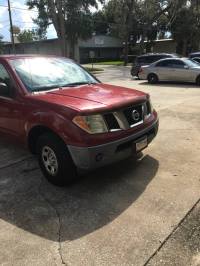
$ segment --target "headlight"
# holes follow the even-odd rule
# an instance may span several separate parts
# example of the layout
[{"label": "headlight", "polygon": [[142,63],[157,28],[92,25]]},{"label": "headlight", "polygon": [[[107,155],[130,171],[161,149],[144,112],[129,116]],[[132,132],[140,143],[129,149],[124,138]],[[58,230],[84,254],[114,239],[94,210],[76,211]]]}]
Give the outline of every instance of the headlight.
[{"label": "headlight", "polygon": [[91,134],[103,133],[108,132],[108,130],[105,122],[102,116],[100,115],[91,115],[89,116],[76,116],[73,120],[74,123],[79,127],[85,131]]}]

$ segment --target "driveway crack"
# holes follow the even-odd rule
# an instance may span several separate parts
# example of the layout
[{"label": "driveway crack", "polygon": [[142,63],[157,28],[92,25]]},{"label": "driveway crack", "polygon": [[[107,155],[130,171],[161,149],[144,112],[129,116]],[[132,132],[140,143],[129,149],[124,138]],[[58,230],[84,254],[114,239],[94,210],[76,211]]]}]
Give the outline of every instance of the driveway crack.
[{"label": "driveway crack", "polygon": [[67,265],[65,261],[64,260],[62,252],[61,237],[61,217],[58,210],[56,208],[49,199],[45,197],[44,193],[42,193],[41,188],[42,182],[41,182],[38,188],[39,195],[43,198],[46,202],[54,211],[57,217],[58,223],[58,233],[57,231],[58,239],[57,238],[58,246],[58,251],[60,258],[62,266],[63,265]]},{"label": "driveway crack", "polygon": [[27,156],[27,157],[20,159],[22,160],[17,160],[9,164],[7,164],[3,166],[0,167],[0,170],[4,170],[4,169],[12,167],[17,165],[23,162],[28,161],[28,160],[33,158],[33,156]]},{"label": "driveway crack", "polygon": [[154,252],[147,260],[143,265],[143,266],[147,266],[152,259],[156,256],[161,249],[170,238],[178,229],[186,219],[192,212],[200,202],[200,199],[197,200],[197,201],[192,207],[185,215],[175,227],[169,235],[165,238],[163,242],[161,242],[161,244]]}]

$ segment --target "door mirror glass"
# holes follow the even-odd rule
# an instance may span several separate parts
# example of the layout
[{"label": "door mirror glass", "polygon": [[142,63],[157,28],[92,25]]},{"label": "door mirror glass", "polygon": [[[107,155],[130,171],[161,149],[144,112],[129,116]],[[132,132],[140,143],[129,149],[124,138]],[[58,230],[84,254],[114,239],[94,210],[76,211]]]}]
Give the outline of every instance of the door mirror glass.
[{"label": "door mirror glass", "polygon": [[7,85],[5,84],[7,83],[4,83],[0,82],[0,96],[6,96],[6,97],[10,95],[10,91]]}]

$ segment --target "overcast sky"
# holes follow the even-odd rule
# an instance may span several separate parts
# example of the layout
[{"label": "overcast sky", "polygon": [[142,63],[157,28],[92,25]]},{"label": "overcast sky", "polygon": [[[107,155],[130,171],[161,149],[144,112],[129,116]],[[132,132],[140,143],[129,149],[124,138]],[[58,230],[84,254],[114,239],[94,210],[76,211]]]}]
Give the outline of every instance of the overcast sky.
[{"label": "overcast sky", "polygon": [[[14,25],[18,26],[21,30],[26,29],[31,29],[36,27],[32,21],[32,18],[36,18],[37,16],[37,12],[32,10],[33,11],[19,10],[22,9],[27,9],[27,7],[25,4],[26,0],[10,0],[11,2],[12,11],[13,25]],[[10,30],[8,11],[7,7],[2,7],[1,5],[3,5],[7,6],[7,0],[0,0],[0,36],[1,34],[3,36],[5,41],[10,41],[10,35],[9,28]],[[53,26],[50,26],[47,32],[47,37],[49,38],[53,38],[57,37],[56,33]]]}]

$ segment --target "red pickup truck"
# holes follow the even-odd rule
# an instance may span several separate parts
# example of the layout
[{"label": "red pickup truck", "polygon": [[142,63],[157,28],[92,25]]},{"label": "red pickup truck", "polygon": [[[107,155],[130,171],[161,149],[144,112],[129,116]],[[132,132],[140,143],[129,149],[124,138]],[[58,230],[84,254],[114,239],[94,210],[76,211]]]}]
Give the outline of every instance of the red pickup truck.
[{"label": "red pickup truck", "polygon": [[11,55],[0,56],[0,131],[17,139],[28,147],[32,153],[37,155],[42,172],[51,183],[61,186],[70,182],[76,177],[79,170],[89,170],[109,164],[131,156],[146,148],[158,132],[158,119],[156,111],[152,107],[149,95],[139,91],[122,87],[103,84],[76,63],[69,59],[53,56]]}]

